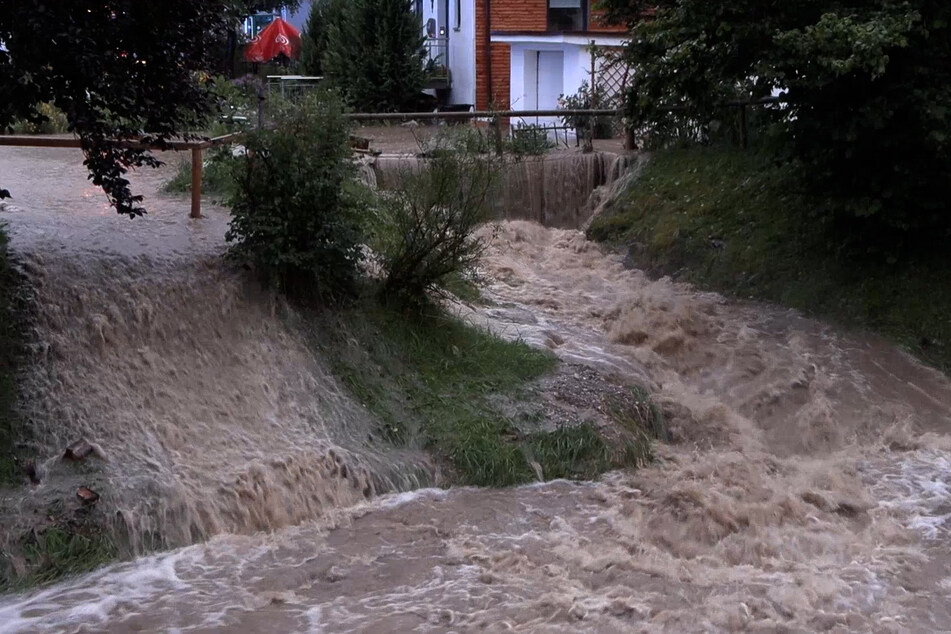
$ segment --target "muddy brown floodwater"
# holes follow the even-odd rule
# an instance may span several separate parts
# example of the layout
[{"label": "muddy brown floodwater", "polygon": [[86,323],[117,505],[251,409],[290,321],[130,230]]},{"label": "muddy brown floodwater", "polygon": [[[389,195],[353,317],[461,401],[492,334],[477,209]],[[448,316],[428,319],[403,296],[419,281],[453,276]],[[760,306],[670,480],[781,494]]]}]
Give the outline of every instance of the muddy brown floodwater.
[{"label": "muddy brown floodwater", "polygon": [[[107,454],[106,480],[127,484],[105,492],[134,527],[178,528],[179,543],[207,537],[202,543],[116,565],[29,594],[0,598],[0,632],[263,631],[314,632],[502,632],[922,632],[951,631],[951,382],[875,336],[845,332],[778,308],[732,301],[663,279],[652,281],[575,232],[516,221],[501,224],[483,263],[491,306],[457,307],[461,317],[627,380],[648,384],[665,412],[674,440],[657,448],[657,463],[633,473],[617,472],[590,483],[552,482],[505,490],[412,488],[437,480],[423,456],[387,453],[366,440],[366,415],[299,342],[292,327],[272,316],[271,297],[244,285],[219,263],[226,214],[211,205],[207,220],[188,221],[186,201],[158,194],[155,173],[135,181],[153,203],[153,214],[136,222],[113,217],[102,199],[84,189],[75,153],[0,149],[0,175],[18,198],[0,216],[11,224],[14,246],[36,286],[40,339],[50,351],[36,363],[31,407],[97,439]],[[71,484],[51,459],[48,478],[36,496]],[[135,505],[144,497],[175,511],[163,514]],[[126,380],[157,386],[141,393],[122,387]],[[48,431],[50,454],[62,438]],[[30,500],[3,501],[26,509]]]}]

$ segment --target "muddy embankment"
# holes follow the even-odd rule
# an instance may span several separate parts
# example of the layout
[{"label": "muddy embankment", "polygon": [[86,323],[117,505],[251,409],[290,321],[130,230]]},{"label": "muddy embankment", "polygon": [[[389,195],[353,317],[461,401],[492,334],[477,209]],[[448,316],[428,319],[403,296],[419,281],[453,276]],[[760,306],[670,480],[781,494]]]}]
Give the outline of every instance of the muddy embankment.
[{"label": "muddy embankment", "polygon": [[[483,265],[490,305],[459,308],[464,318],[614,376],[650,385],[674,436],[651,466],[586,483],[553,482],[512,489],[425,489],[342,506],[329,503],[319,519],[264,534],[220,534],[207,543],[118,565],[28,596],[0,599],[0,631],[126,631],[161,627],[183,631],[351,631],[692,632],[767,631],[900,632],[951,631],[951,475],[951,381],[874,336],[845,332],[776,307],[737,302],[635,271],[575,230],[554,229],[523,221],[506,221],[494,232]],[[83,263],[67,284],[46,275],[39,291],[50,308],[42,340],[65,337],[63,327],[86,335],[55,353],[37,370],[52,378],[40,394],[93,426],[123,426],[137,447],[140,481],[172,482],[201,499],[226,499],[236,479],[248,474],[250,500],[299,495],[296,481],[310,492],[319,455],[379,455],[363,447],[361,420],[314,359],[301,354],[293,334],[271,318],[267,302],[229,283],[209,251],[184,246],[159,269],[152,229],[187,245],[224,215],[196,223],[169,214],[132,232],[109,233],[105,222],[91,216],[47,224],[25,218],[13,223],[24,252],[42,254],[34,266],[67,273]],[[149,367],[178,378],[154,392],[120,378]],[[251,389],[242,406],[217,414],[218,397]],[[270,432],[279,461],[256,457]],[[190,323],[206,316],[197,339],[175,315]],[[177,279],[202,289],[184,299]],[[175,423],[164,437],[154,412]],[[83,289],[83,279],[111,289],[108,293]],[[358,474],[375,473],[372,462],[359,462]],[[116,356],[117,345],[137,351]],[[145,276],[163,270],[161,281]]]},{"label": "muddy embankment", "polygon": [[[26,454],[35,457],[32,486],[0,490],[3,547],[47,517],[54,524],[83,503],[75,497],[80,486],[94,490],[102,501],[82,517],[108,526],[124,553],[190,544],[220,533],[247,533],[293,525],[384,492],[435,483],[435,469],[424,454],[388,450],[374,439],[371,417],[333,378],[325,362],[309,350],[280,299],[222,262],[227,211],[206,203],[203,220],[189,220],[181,198],[157,193],[169,170],[137,175],[135,185],[149,200],[149,215],[132,221],[117,217],[100,191],[88,186],[78,152],[41,149],[6,150],[2,158],[4,183],[16,196],[4,211],[18,265],[32,290],[31,350],[21,383],[23,417],[28,427]],[[80,462],[64,458],[66,447],[83,439],[95,450]]]}]

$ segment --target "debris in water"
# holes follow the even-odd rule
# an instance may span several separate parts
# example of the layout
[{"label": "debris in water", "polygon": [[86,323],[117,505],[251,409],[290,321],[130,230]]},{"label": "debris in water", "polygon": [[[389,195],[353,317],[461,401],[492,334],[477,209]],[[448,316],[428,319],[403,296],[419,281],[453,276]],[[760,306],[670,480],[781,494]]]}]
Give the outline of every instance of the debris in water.
[{"label": "debris in water", "polygon": [[93,445],[84,439],[81,439],[68,446],[64,454],[64,459],[75,461],[81,461],[94,451]]},{"label": "debris in water", "polygon": [[99,494],[92,490],[86,487],[79,487],[77,490],[77,496],[83,504],[95,504],[100,498]]}]

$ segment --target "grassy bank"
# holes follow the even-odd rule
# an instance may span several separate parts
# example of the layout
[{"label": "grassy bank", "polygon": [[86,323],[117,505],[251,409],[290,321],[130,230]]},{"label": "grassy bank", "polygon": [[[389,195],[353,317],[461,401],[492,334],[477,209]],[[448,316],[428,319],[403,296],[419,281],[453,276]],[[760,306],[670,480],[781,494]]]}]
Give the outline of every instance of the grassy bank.
[{"label": "grassy bank", "polygon": [[19,423],[16,408],[16,377],[22,346],[22,330],[16,304],[19,281],[9,262],[7,247],[8,238],[0,222],[0,487],[9,484],[19,479],[19,472],[15,458],[16,442]]},{"label": "grassy bank", "polygon": [[49,516],[52,524],[25,534],[9,553],[4,553],[0,563],[0,592],[24,590],[37,586],[54,582],[68,576],[83,573],[114,562],[119,558],[119,551],[112,538],[102,529],[101,520],[93,521],[72,513],[67,519],[65,515],[60,517]]},{"label": "grassy bank", "polygon": [[636,406],[647,402],[636,389],[615,418],[626,431],[620,443],[605,436],[592,421],[580,420],[543,430],[543,413],[532,405],[539,403],[539,382],[556,371],[559,362],[552,355],[520,343],[507,342],[458,321],[434,309],[427,315],[398,313],[367,300],[352,308],[333,312],[309,312],[313,346],[331,363],[335,375],[379,421],[379,436],[394,445],[427,448],[447,469],[450,483],[486,486],[507,486],[537,480],[539,468],[543,478],[592,478],[612,468],[637,464],[649,458],[649,410]]},{"label": "grassy bank", "polygon": [[951,294],[947,293],[951,264],[946,258],[919,255],[891,261],[837,250],[842,237],[830,238],[830,231],[817,220],[824,216],[814,212],[821,203],[789,188],[794,179],[788,168],[757,152],[720,148],[698,148],[658,152],[647,165],[635,183],[617,198],[607,212],[592,223],[588,236],[628,249],[634,264],[656,274],[665,274],[731,295],[775,302],[849,326],[868,328],[891,338],[927,362],[951,372]]}]

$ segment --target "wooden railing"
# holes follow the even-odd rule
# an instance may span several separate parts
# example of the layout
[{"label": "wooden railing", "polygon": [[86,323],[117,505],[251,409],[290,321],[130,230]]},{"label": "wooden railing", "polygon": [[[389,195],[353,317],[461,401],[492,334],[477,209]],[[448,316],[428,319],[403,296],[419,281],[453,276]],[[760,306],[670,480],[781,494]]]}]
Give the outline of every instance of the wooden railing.
[{"label": "wooden railing", "polygon": [[[176,140],[170,141],[161,146],[133,141],[123,141],[118,144],[126,148],[183,151],[191,151],[191,174],[192,178],[191,197],[191,218],[201,218],[201,198],[203,167],[203,150],[232,142],[241,136],[240,132],[213,138],[200,140]],[[76,137],[36,136],[16,135],[4,136],[0,135],[0,146],[58,148],[67,148],[78,149],[82,147],[81,140]]]}]

